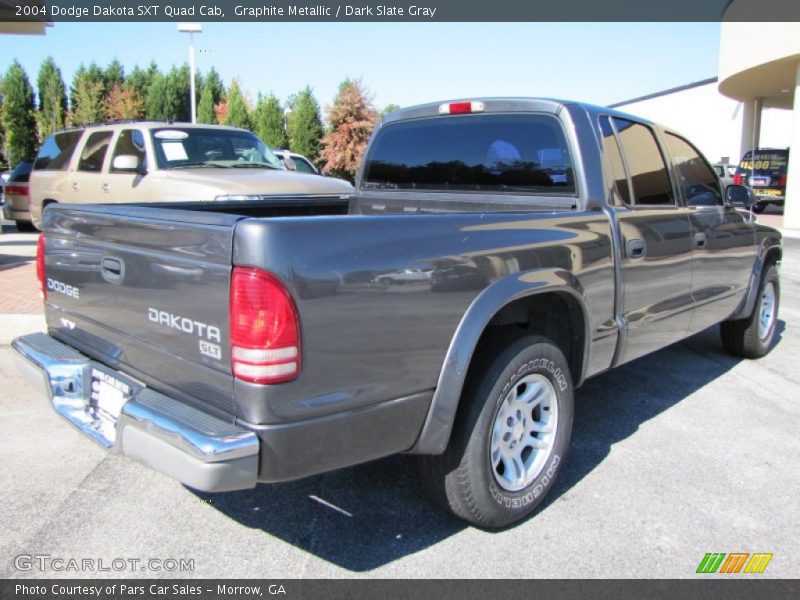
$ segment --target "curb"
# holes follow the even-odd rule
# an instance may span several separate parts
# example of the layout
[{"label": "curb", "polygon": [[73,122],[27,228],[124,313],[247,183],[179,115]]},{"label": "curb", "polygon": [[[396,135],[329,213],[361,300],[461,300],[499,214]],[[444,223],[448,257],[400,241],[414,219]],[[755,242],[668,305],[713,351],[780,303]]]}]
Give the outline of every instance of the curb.
[{"label": "curb", "polygon": [[44,315],[14,314],[0,314],[0,346],[4,346],[9,345],[14,338],[29,333],[46,331],[46,323]]}]

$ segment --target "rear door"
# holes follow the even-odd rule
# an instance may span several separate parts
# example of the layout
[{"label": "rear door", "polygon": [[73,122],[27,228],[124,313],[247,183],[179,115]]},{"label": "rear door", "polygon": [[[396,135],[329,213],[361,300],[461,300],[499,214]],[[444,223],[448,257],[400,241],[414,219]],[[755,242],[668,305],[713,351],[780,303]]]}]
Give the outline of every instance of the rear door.
[{"label": "rear door", "polygon": [[168,394],[220,414],[233,415],[228,326],[229,287],[234,225],[240,216],[160,209],[157,220],[148,207],[71,207],[59,205],[49,213],[45,237],[46,273],[48,291],[46,316],[51,333],[90,356]]},{"label": "rear door", "polygon": [[667,132],[664,137],[674,166],[684,204],[688,207],[693,233],[692,293],[695,305],[689,333],[698,332],[716,323],[734,311],[746,291],[757,251],[755,239],[755,224],[734,208],[725,206],[718,180],[707,161],[691,143],[677,134]]},{"label": "rear door", "polygon": [[76,170],[71,173],[67,196],[68,202],[77,203],[92,203],[103,202],[102,182],[102,171],[108,156],[109,147],[114,134],[113,130],[97,130],[84,137],[85,141],[80,149]]},{"label": "rear door", "polygon": [[692,299],[691,292],[692,229],[688,211],[681,206],[673,189],[666,163],[653,130],[648,125],[617,117],[600,117],[605,152],[615,177],[615,196],[612,200],[621,232],[622,249],[621,266],[623,290],[621,312],[628,325],[625,344],[618,358],[619,364],[651,352],[683,338],[690,324]]}]

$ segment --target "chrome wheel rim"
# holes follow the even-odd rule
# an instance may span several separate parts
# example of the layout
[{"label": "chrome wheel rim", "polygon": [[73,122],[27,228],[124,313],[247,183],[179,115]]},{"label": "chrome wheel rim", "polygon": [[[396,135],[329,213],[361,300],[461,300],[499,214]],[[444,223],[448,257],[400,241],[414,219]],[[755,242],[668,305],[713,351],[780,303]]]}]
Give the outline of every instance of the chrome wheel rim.
[{"label": "chrome wheel rim", "polygon": [[767,339],[772,329],[776,317],[775,310],[775,288],[774,283],[769,282],[763,290],[760,302],[759,319],[759,337],[762,341]]},{"label": "chrome wheel rim", "polygon": [[552,452],[558,425],[558,406],[556,393],[548,378],[532,373],[516,382],[500,403],[494,420],[490,448],[490,462],[497,485],[508,491],[518,491],[524,489],[539,475]]}]

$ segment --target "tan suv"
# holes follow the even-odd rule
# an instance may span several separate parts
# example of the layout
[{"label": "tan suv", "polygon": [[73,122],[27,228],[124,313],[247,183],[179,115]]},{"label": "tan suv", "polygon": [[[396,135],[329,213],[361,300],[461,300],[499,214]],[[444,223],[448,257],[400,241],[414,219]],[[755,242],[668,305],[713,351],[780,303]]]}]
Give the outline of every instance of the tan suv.
[{"label": "tan suv", "polygon": [[60,131],[46,138],[36,157],[30,179],[31,220],[37,228],[41,228],[43,209],[52,202],[83,203],[136,203],[140,202],[254,200],[272,197],[347,196],[353,192],[352,186],[344,180],[286,170],[283,164],[259,138],[249,131],[223,126],[148,121],[95,125]]}]

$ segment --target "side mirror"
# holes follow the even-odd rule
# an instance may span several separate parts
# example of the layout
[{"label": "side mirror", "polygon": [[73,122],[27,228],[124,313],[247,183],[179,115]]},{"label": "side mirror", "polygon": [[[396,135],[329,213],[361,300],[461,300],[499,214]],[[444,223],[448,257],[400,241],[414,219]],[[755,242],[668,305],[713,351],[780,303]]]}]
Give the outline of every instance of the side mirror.
[{"label": "side mirror", "polygon": [[291,171],[297,171],[297,168],[296,164],[292,158],[288,156],[287,155],[284,159],[284,163],[287,169]]},{"label": "side mirror", "polygon": [[133,155],[119,155],[114,157],[112,164],[112,169],[115,171],[124,171],[139,172],[139,160],[137,156]]},{"label": "side mirror", "polygon": [[731,184],[726,188],[725,197],[725,201],[727,205],[737,208],[749,208],[757,203],[757,199],[753,190],[749,187],[741,185]]}]

